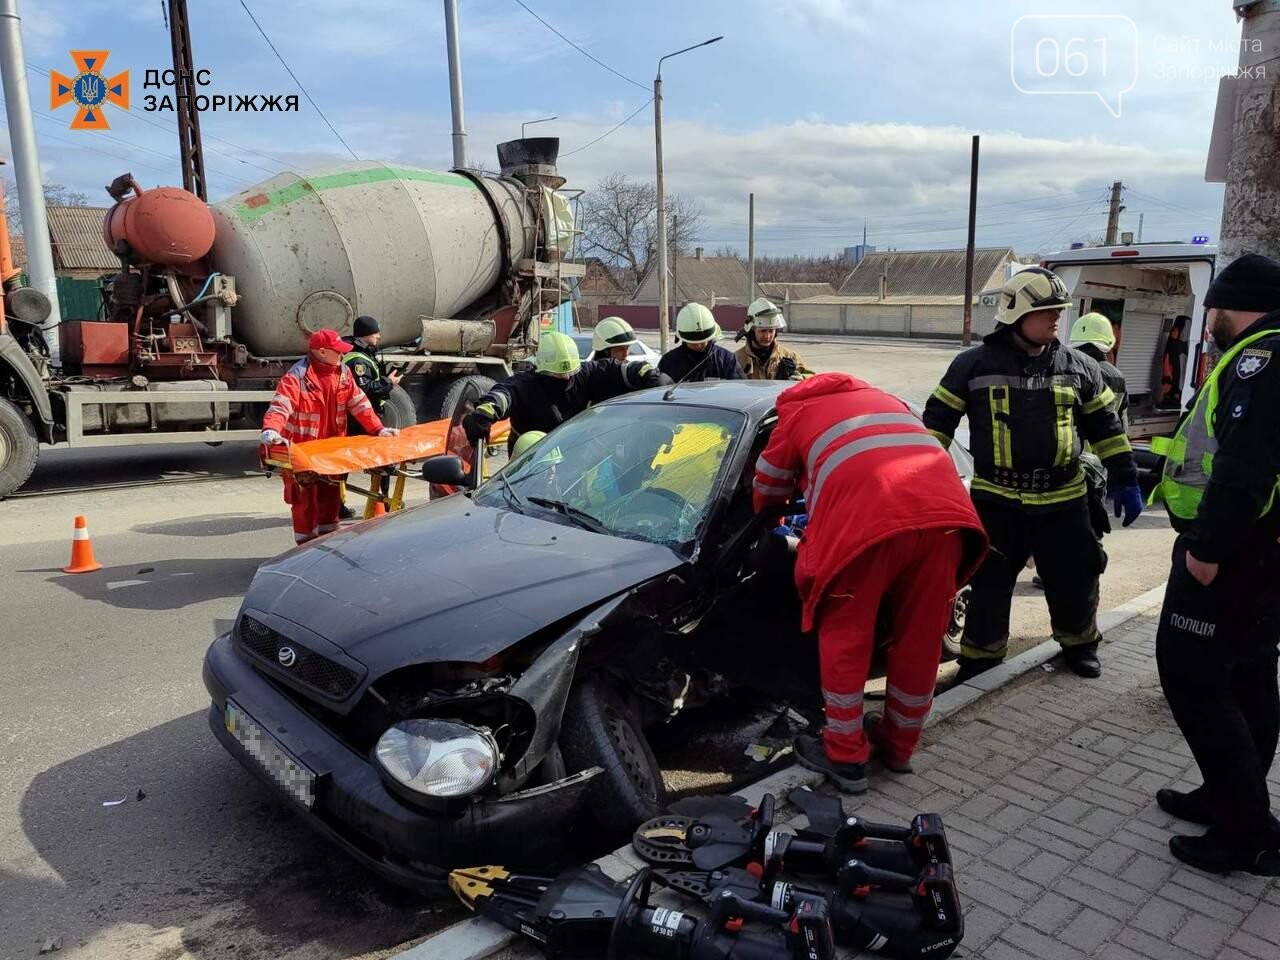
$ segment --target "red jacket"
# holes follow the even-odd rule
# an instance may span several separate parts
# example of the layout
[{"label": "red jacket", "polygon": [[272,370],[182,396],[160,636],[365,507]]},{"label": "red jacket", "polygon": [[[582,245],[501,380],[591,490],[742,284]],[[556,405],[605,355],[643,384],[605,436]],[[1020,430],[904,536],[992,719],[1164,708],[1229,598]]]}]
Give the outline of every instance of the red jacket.
[{"label": "red jacket", "polygon": [[384,427],[364,393],[344,366],[331,366],[317,363],[307,357],[296,363],[278,383],[275,395],[263,420],[263,429],[274,429],[292,443],[347,435],[347,414],[355,418],[369,435],[377,435]]},{"label": "red jacket", "polygon": [[804,606],[803,629],[811,629],[818,604],[834,577],[862,551],[903,531],[943,528],[969,531],[957,589],[970,578],[986,553],[988,539],[950,456],[903,401],[847,374],[827,372],[783,391],[777,402],[778,422],[755,467],[754,502],[757,510],[793,497],[797,488],[805,493],[808,522],[798,554],[796,580]]}]

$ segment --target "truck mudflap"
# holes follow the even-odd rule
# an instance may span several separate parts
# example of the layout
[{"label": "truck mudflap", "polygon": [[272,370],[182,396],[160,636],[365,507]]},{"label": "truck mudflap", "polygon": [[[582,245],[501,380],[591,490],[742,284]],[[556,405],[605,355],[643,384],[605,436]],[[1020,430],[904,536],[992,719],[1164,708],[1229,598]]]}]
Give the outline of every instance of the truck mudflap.
[{"label": "truck mudflap", "polygon": [[50,400],[44,383],[30,360],[14,338],[9,333],[0,333],[0,363],[11,370],[23,385],[28,393],[41,426],[42,439],[48,442],[53,442],[53,430],[54,424]]}]

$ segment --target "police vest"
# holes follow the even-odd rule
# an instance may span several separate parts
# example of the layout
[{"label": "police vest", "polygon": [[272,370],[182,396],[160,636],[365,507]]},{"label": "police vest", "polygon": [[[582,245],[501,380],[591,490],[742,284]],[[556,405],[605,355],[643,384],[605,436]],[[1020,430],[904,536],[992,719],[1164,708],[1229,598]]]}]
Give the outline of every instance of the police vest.
[{"label": "police vest", "polygon": [[[1225,352],[1199,391],[1192,409],[1172,437],[1153,437],[1151,445],[1153,453],[1166,457],[1163,475],[1151,498],[1152,502],[1163,501],[1171,514],[1180,519],[1189,521],[1195,518],[1212,474],[1213,460],[1218,447],[1214,419],[1219,401],[1219,379],[1225,371],[1229,370],[1239,354],[1252,343],[1264,337],[1276,335],[1277,330],[1264,330],[1246,338]],[[1260,516],[1269,512],[1277,494],[1275,488]]]}]

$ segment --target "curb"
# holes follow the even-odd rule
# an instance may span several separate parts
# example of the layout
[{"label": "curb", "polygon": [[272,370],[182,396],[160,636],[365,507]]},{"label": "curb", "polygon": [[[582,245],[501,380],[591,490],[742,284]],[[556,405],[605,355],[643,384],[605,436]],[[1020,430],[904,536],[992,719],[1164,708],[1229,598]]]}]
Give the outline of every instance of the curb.
[{"label": "curb", "polygon": [[[479,960],[490,957],[509,946],[518,939],[517,934],[483,917],[470,917],[432,935],[407,950],[391,956],[386,960]],[[1056,641],[1047,640],[967,682],[953,687],[936,697],[926,727],[934,726],[978,700],[1053,659],[1061,650]],[[795,787],[819,783],[824,776],[794,764],[777,771],[735,793],[755,806],[766,792],[783,797]],[[1166,586],[1162,584],[1098,616],[1098,628],[1105,634],[1137,616],[1163,598]],[[595,861],[605,873],[617,880],[623,880],[643,865],[627,845]]]}]

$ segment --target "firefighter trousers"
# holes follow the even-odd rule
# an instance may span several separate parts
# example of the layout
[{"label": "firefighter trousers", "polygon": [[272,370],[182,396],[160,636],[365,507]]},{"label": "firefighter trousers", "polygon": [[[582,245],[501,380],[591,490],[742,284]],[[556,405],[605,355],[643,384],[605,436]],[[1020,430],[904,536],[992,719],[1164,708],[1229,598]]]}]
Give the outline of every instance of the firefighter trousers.
[{"label": "firefighter trousers", "polygon": [[296,483],[287,476],[284,481],[284,500],[291,505],[292,522],[296,543],[300,544],[338,529],[342,503],[341,489],[337,483],[329,483],[318,480],[304,486]]},{"label": "firefighter trousers", "polygon": [[1277,650],[1280,639],[1280,592],[1275,587],[1280,571],[1280,550],[1272,546],[1263,553],[1247,553],[1223,564],[1208,587],[1197,582],[1185,568],[1186,542],[1181,536],[1176,542],[1157,634],[1157,661],[1162,687],[1173,714],[1201,770],[1216,832],[1255,849],[1259,839],[1280,830],[1271,816],[1267,777],[1275,756],[1280,725],[1280,687],[1277,680]]},{"label": "firefighter trousers", "polygon": [[871,750],[863,729],[863,692],[875,648],[877,620],[882,605],[887,607],[892,626],[887,655],[887,682],[883,732],[894,762],[909,759],[919,741],[932,702],[943,637],[948,626],[963,549],[961,532],[938,530],[901,532],[863,551],[836,576],[817,611],[821,679],[826,716],[823,738],[828,757],[839,763],[865,763]]},{"label": "firefighter trousers", "polygon": [[1007,650],[1011,604],[1017,577],[1034,556],[1037,572],[1043,582],[1053,636],[1065,647],[1095,644],[1102,639],[1096,624],[1100,577],[1106,558],[1092,528],[1087,498],[1083,496],[1066,507],[1048,512],[1034,512],[977,499],[974,504],[989,536],[991,549],[973,579],[961,652],[963,658],[1002,660]]}]

